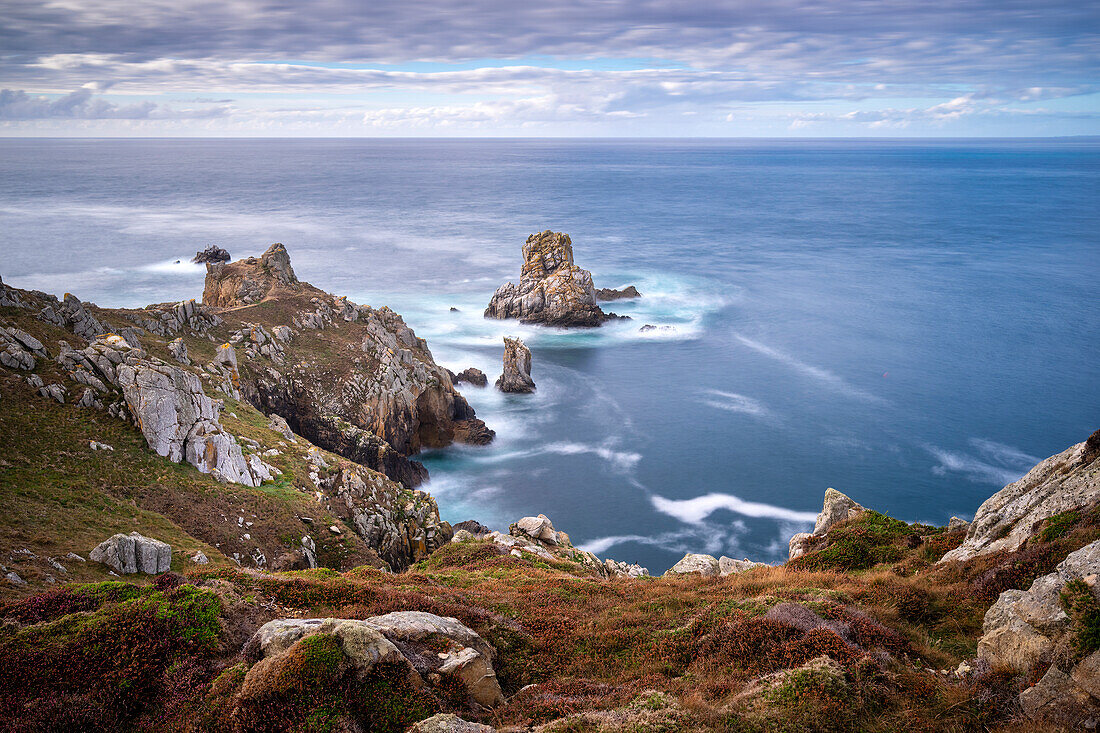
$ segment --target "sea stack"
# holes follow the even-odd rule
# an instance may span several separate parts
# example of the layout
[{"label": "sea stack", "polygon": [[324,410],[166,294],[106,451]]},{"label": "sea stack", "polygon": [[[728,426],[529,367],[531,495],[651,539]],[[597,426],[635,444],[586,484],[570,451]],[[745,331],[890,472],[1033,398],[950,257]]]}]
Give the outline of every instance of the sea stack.
[{"label": "sea stack", "polygon": [[509,282],[497,289],[484,313],[484,317],[500,319],[516,318],[523,322],[562,327],[593,327],[601,325],[609,316],[600,309],[596,302],[596,293],[590,272],[574,265],[571,238],[566,234],[547,230],[528,237],[522,249],[524,259],[519,285]]},{"label": "sea stack", "polygon": [[496,381],[496,387],[503,392],[510,393],[529,393],[535,391],[535,384],[530,375],[531,365],[531,352],[521,340],[504,337],[505,349],[503,360],[503,373]]}]

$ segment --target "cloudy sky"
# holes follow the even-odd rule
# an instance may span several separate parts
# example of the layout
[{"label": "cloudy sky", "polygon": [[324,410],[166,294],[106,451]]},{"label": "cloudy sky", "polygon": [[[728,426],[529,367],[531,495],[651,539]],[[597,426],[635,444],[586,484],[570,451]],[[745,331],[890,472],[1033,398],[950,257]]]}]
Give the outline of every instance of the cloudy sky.
[{"label": "cloudy sky", "polygon": [[1100,134],[1100,2],[1084,0],[141,0],[0,0],[0,135],[417,136],[1031,136]]}]

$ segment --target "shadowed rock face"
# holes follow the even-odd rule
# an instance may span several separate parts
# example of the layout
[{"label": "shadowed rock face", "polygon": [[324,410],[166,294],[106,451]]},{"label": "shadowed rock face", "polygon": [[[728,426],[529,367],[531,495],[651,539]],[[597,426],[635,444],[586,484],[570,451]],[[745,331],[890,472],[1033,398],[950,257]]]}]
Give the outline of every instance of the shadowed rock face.
[{"label": "shadowed rock face", "polygon": [[284,289],[295,291],[298,281],[291,266],[288,253],[282,243],[275,243],[259,258],[251,257],[231,263],[216,261],[207,263],[207,275],[202,304],[208,306],[226,308],[257,303]]},{"label": "shadowed rock face", "polygon": [[590,272],[574,265],[571,240],[567,234],[548,231],[529,236],[523,247],[523,262],[520,284],[506,283],[495,292],[484,314],[486,318],[517,318],[523,322],[563,327],[597,327],[609,317],[596,305],[596,294]]},{"label": "shadowed rock face", "polygon": [[535,391],[535,384],[530,375],[531,365],[531,352],[521,340],[504,337],[505,349],[503,360],[503,372],[496,382],[496,387],[504,392],[513,393],[529,393]]}]

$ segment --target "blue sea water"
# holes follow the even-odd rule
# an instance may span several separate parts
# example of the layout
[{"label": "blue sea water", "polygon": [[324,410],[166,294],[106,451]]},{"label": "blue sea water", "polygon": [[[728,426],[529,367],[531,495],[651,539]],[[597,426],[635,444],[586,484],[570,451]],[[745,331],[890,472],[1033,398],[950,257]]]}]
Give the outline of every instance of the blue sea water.
[{"label": "blue sea water", "polygon": [[[200,296],[203,272],[187,260],[196,250],[216,242],[238,257],[259,253],[275,240],[286,244],[299,277],[363,303],[392,306],[428,341],[438,361],[456,371],[471,365],[498,375],[504,335],[521,335],[532,348],[537,394],[517,397],[468,386],[462,391],[499,437],[489,448],[458,447],[423,455],[444,519],[476,518],[501,530],[521,515],[544,512],[579,545],[662,572],[688,550],[774,561],[785,558],[789,535],[809,528],[828,485],[899,519],[944,523],[952,514],[969,517],[985,498],[1041,459],[1087,437],[1100,423],[1100,148],[1096,141],[733,141],[0,140],[0,276],[14,286],[74,294],[107,306],[130,306]],[[480,314],[496,286],[519,275],[521,245],[528,234],[547,228],[571,234],[578,264],[592,271],[598,287],[638,286],[645,297],[608,306],[634,319],[592,331],[562,331],[484,320]]]}]

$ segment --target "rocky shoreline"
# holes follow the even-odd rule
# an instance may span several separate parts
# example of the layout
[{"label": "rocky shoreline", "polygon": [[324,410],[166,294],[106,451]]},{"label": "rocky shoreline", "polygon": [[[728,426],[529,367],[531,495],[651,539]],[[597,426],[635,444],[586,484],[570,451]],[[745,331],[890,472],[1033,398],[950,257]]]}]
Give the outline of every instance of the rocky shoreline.
[{"label": "rocky shoreline", "polygon": [[[966,730],[1093,730],[1100,724],[1100,432],[1044,461],[980,505],[974,519],[937,527],[896,521],[829,487],[812,531],[794,535],[782,566],[690,552],[662,576],[581,550],[543,514],[521,517],[500,533],[471,520],[450,527],[431,496],[415,488],[427,473],[413,457],[421,449],[494,439],[455,385],[488,386],[487,375],[470,368],[456,375],[436,363],[427,345],[392,310],[356,304],[300,281],[282,244],[235,262],[223,251],[200,253],[208,268],[203,300],[119,310],[0,285],[0,428],[9,448],[0,461],[5,492],[26,524],[3,534],[11,546],[0,566],[0,656],[7,660],[10,680],[0,682],[0,719],[16,730],[154,728],[165,720],[191,730],[325,729],[351,731],[765,730],[857,730],[865,719],[889,719],[885,729]],[[499,288],[485,315],[559,327],[598,325],[613,315],[599,309],[590,273],[575,266],[569,236],[545,231],[528,239],[522,281]],[[530,350],[507,337],[498,390],[533,391]],[[630,287],[599,297],[639,297]]]}]

